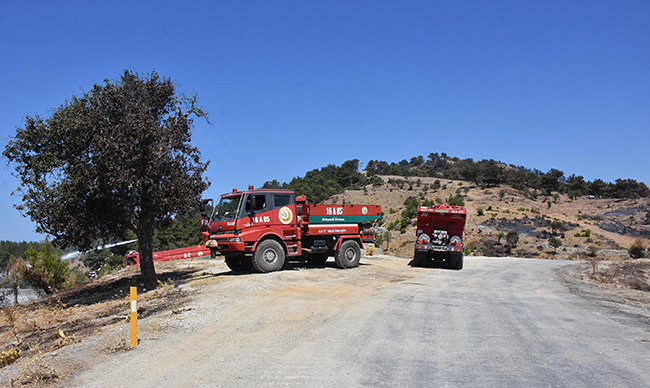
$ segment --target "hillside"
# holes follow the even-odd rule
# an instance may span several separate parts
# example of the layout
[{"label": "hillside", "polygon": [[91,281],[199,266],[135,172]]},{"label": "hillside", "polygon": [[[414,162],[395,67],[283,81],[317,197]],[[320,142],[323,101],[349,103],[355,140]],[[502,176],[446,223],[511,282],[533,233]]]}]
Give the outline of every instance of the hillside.
[{"label": "hillside", "polygon": [[[468,213],[465,246],[475,246],[474,254],[489,256],[506,256],[504,237],[498,245],[497,233],[501,232],[518,231],[520,239],[516,246],[511,252],[510,256],[552,259],[589,258],[590,253],[601,259],[618,258],[628,258],[627,248],[640,237],[646,247],[650,245],[650,225],[647,216],[650,206],[650,198],[636,199],[618,199],[583,196],[571,199],[565,194],[531,196],[505,185],[489,188],[481,188],[470,182],[423,177],[380,176],[384,185],[367,185],[364,190],[348,190],[341,194],[328,198],[325,203],[358,203],[381,204],[384,215],[380,227],[386,228],[390,223],[399,219],[405,207],[404,202],[410,197],[415,197],[420,203],[426,199],[445,201],[459,192],[463,197]],[[412,243],[415,239],[415,226],[407,225],[404,234],[394,228],[388,251],[403,256],[412,256]],[[554,233],[562,242],[556,253],[547,240]],[[549,224],[555,220],[559,230],[552,231]],[[432,188],[438,180],[440,187],[437,191]],[[479,216],[479,208],[484,212]],[[386,248],[385,241],[381,247]]]}]

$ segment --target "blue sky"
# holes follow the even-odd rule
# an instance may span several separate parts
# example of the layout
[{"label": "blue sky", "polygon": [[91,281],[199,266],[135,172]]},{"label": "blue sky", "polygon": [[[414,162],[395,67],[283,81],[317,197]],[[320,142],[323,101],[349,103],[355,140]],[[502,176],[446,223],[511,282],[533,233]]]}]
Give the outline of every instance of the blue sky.
[{"label": "blue sky", "polygon": [[[108,1],[4,1],[0,1],[0,142],[3,149],[25,116],[39,114],[46,117],[73,95],[80,95],[105,79],[117,79],[125,68],[145,74],[154,71],[177,82],[180,92],[197,93],[200,104],[209,112],[213,127],[197,119],[193,140],[211,164],[207,174],[212,184],[205,197],[275,179],[286,181],[307,171],[351,159],[397,161],[438,151],[462,158],[492,159],[547,171],[552,168],[584,176],[587,180],[627,178],[650,182],[650,1],[305,1]],[[18,184],[3,158],[0,174],[0,240],[39,240],[33,225],[12,207],[19,199],[11,196]]]}]

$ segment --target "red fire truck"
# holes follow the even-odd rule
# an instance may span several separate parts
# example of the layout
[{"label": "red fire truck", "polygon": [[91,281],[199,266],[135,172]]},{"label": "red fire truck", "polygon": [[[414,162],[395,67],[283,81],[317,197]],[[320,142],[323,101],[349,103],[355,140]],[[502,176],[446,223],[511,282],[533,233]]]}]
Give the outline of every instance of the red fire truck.
[{"label": "red fire truck", "polygon": [[416,266],[425,266],[435,263],[445,263],[452,269],[459,270],[463,268],[464,248],[463,239],[467,213],[465,207],[440,204],[432,207],[418,206],[417,229],[416,234],[417,240],[415,246],[414,258],[412,264]]},{"label": "red fire truck", "polygon": [[314,264],[324,264],[330,255],[334,257],[336,265],[341,268],[350,268],[358,266],[364,239],[368,239],[372,221],[381,218],[381,207],[377,205],[342,205],[308,204],[304,195],[296,197],[292,190],[261,189],[255,190],[251,185],[247,191],[239,191],[235,189],[230,193],[222,195],[210,218],[204,217],[201,227],[204,240],[214,256],[218,253],[223,255],[227,266],[234,271],[244,271],[254,269],[261,272],[269,272],[281,269],[286,261],[307,261]]}]

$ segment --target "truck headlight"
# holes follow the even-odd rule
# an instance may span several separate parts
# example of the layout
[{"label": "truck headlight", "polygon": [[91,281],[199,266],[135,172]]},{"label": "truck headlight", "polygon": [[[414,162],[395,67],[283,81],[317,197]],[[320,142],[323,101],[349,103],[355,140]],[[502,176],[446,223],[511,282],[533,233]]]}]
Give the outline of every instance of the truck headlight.
[{"label": "truck headlight", "polygon": [[232,237],[227,241],[232,242],[241,242],[241,238],[239,237]]}]

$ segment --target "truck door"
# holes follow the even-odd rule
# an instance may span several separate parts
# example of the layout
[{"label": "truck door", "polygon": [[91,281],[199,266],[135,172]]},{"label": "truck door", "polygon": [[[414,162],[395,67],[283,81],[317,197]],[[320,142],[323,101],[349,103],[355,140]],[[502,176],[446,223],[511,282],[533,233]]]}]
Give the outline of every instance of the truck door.
[{"label": "truck door", "polygon": [[296,212],[295,197],[294,193],[272,193],[272,218],[273,228],[281,235],[282,239],[286,242],[289,255],[295,255],[301,253],[301,248],[297,240],[300,238]]},{"label": "truck door", "polygon": [[271,225],[271,208],[268,193],[249,193],[244,200],[244,204],[241,209],[240,218],[242,226],[247,232],[246,241],[256,241]]}]

